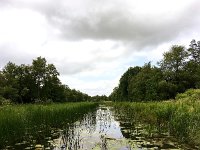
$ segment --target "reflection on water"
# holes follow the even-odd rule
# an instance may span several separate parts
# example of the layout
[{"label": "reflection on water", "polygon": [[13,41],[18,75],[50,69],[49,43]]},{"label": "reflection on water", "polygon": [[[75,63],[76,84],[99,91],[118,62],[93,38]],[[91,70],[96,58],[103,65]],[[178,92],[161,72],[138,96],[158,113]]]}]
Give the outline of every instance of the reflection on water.
[{"label": "reflection on water", "polygon": [[90,149],[94,149],[94,148],[98,149],[98,147],[101,149],[107,149],[107,145],[106,143],[108,138],[113,139],[119,139],[123,138],[123,136],[120,129],[119,122],[115,121],[113,112],[110,109],[112,108],[100,106],[95,112],[92,112],[86,115],[85,116],[83,120],[75,122],[75,123],[70,126],[68,130],[61,135],[57,140],[56,147],[54,147],[55,150],[60,148],[61,149],[67,149],[71,150],[78,149],[85,149],[83,150]]},{"label": "reflection on water", "polygon": [[[40,150],[44,149],[61,150],[89,150],[93,149],[98,150],[120,150],[143,149],[178,149],[178,143],[172,141],[169,135],[166,135],[162,137],[157,137],[149,139],[145,136],[149,133],[145,130],[143,125],[139,124],[135,124],[134,119],[129,116],[124,116],[124,113],[121,114],[117,111],[110,107],[104,106],[100,106],[94,111],[84,115],[80,120],[73,123],[66,123],[65,127],[61,129],[53,129],[55,128],[48,129],[48,133],[43,133],[43,131],[37,133],[41,140],[33,140],[28,142],[22,146],[22,142],[21,145],[14,144],[15,146],[7,147],[7,149],[35,149]],[[37,143],[39,141],[42,143]]]}]

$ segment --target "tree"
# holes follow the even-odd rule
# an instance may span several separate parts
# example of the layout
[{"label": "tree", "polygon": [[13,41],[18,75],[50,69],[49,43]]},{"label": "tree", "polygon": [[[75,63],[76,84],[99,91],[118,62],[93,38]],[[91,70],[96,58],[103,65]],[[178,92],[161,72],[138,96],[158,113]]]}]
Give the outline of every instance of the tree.
[{"label": "tree", "polygon": [[164,53],[163,56],[164,56],[163,60],[160,61],[159,64],[163,72],[167,73],[167,75],[171,75],[170,79],[168,80],[173,80],[173,78],[176,79],[176,76],[177,78],[179,72],[184,68],[186,62],[187,54],[187,53],[184,47],[183,46],[179,46],[175,45],[171,47],[170,51]]},{"label": "tree", "polygon": [[163,56],[164,56],[163,60],[160,61],[159,64],[164,74],[164,79],[168,82],[169,82],[178,86],[178,92],[184,92],[185,89],[184,84],[185,84],[182,79],[182,74],[183,76],[185,66],[187,61],[188,55],[187,50],[186,52],[185,47],[181,46],[180,46],[175,45],[171,47],[171,49],[167,52],[165,52]]},{"label": "tree", "polygon": [[56,68],[53,64],[47,64],[47,62],[45,58],[38,57],[37,59],[33,60],[33,62],[31,68],[31,72],[34,83],[35,84],[32,91],[33,91],[33,97],[37,100],[45,102],[46,101],[53,101],[60,102],[65,100],[65,88],[61,83],[58,77],[59,75],[59,74]]},{"label": "tree", "polygon": [[18,87],[19,91],[19,97],[21,102],[25,103],[29,103],[34,102],[34,98],[32,97],[34,97],[33,92],[32,92],[35,86],[34,80],[32,76],[32,72],[30,71],[32,71],[31,66],[22,64],[18,68],[18,75],[19,73],[18,77],[19,89]]},{"label": "tree", "polygon": [[35,86],[33,87],[34,97],[35,99],[40,101],[42,97],[41,96],[41,91],[43,86],[44,86],[46,70],[46,59],[44,58],[39,57],[35,60],[33,60],[31,68],[32,69],[31,74],[32,72],[32,76],[34,80]]},{"label": "tree", "polygon": [[191,60],[196,63],[200,63],[200,42],[199,40],[196,44],[196,40],[193,39],[190,44],[189,46],[190,46],[188,50],[189,56],[190,56],[190,60]]},{"label": "tree", "polygon": [[161,79],[162,81],[162,73],[160,69],[156,67],[152,67],[150,62],[146,64],[141,68],[141,69],[139,73],[135,76],[133,76],[129,84],[129,100],[132,101],[144,101],[159,100],[158,88],[158,84]]},{"label": "tree", "polygon": [[198,41],[197,44],[195,40],[194,40],[192,40],[190,44],[190,46],[187,50],[188,54],[188,62],[186,63],[185,70],[185,75],[188,81],[188,88],[200,88],[200,75],[199,77],[200,71],[200,41]]},{"label": "tree", "polygon": [[177,91],[178,88],[177,85],[174,84],[166,81],[167,80],[161,80],[158,84],[158,95],[160,100],[166,100],[171,98],[175,98]]},{"label": "tree", "polygon": [[14,102],[18,102],[19,95],[18,94],[18,90],[19,86],[18,81],[18,66],[13,63],[9,62],[8,62],[6,66],[3,69],[2,74],[4,75],[2,75],[4,79],[3,78],[4,82],[4,85],[1,90],[2,94],[4,98],[12,100]]},{"label": "tree", "polygon": [[23,65],[18,66],[13,63],[9,62],[3,69],[0,73],[0,97],[2,97],[2,99],[10,99],[14,102],[19,103],[25,103],[44,102],[51,101],[55,102],[76,101],[87,101],[92,100],[90,96],[74,89],[73,90],[66,86],[61,83],[58,77],[59,73],[56,68],[53,64],[47,64],[47,62],[45,58],[39,57],[34,60],[33,59],[32,65],[27,65],[21,64]]},{"label": "tree", "polygon": [[[45,66],[45,71],[42,83],[43,84],[41,88],[41,93],[42,91],[41,95],[42,99],[46,99],[47,101],[47,99],[59,101],[60,97],[64,91],[64,87],[61,86],[61,83],[59,79],[58,78],[59,73],[58,72],[56,69],[56,68],[53,64],[49,64]],[[59,92],[62,91],[61,93]]]},{"label": "tree", "polygon": [[118,97],[119,93],[118,95],[119,91],[119,89],[120,88],[116,87],[112,90],[114,91],[109,95],[109,99],[113,101],[120,101],[120,99]]},{"label": "tree", "polygon": [[142,68],[137,66],[135,67],[131,67],[124,73],[120,79],[119,84],[119,86],[113,90],[113,94],[112,92],[111,97],[115,98],[116,101],[127,101],[129,98],[129,93],[128,89],[129,85],[131,79],[139,73],[141,69]]},{"label": "tree", "polygon": [[131,67],[124,73],[120,79],[119,89],[120,93],[119,97],[121,101],[122,100],[127,100],[129,99],[128,95],[129,97],[129,93],[128,89],[130,81],[133,77],[134,76],[136,76],[140,71],[141,69],[142,68],[137,66],[133,68]]},{"label": "tree", "polygon": [[196,43],[193,39],[188,50],[183,46],[175,45],[171,47],[169,51],[163,54],[163,59],[158,63],[160,68],[154,66],[152,67],[150,62],[146,64],[142,67],[135,68],[131,68],[126,72],[124,73],[120,79],[119,86],[115,88],[109,97],[110,99],[115,101],[119,100],[132,101],[141,101],[158,100],[174,98],[177,93],[181,93],[190,88],[200,88],[200,41]]},{"label": "tree", "polygon": [[2,71],[0,71],[0,95],[2,95],[2,89],[6,84],[6,80],[4,75]]}]

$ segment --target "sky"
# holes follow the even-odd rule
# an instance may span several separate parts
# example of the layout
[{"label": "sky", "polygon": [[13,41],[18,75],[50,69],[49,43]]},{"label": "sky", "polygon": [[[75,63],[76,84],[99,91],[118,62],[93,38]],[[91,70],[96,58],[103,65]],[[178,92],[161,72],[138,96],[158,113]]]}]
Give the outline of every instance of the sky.
[{"label": "sky", "polygon": [[0,70],[10,61],[18,65],[23,64],[31,64],[32,60],[40,56],[45,57],[48,63],[53,63],[60,73],[60,79],[62,83],[93,96],[94,95],[109,95],[118,84],[121,76],[129,67],[141,66],[150,61],[154,64],[158,61],[162,59],[162,54],[170,49],[171,45],[183,45],[187,47],[192,39],[200,40],[200,0],[72,0],[0,0]]}]

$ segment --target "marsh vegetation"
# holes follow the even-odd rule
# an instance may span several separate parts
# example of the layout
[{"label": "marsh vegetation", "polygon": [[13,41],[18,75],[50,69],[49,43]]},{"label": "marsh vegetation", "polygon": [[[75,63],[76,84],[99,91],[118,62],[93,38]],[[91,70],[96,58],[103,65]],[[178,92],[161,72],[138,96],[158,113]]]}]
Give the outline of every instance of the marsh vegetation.
[{"label": "marsh vegetation", "polygon": [[[118,85],[108,97],[104,95],[100,96],[90,96],[74,89],[70,89],[67,85],[62,84],[59,79],[59,74],[54,65],[47,63],[45,58],[39,57],[33,61],[31,65],[19,65],[9,62],[0,72],[0,149],[50,149],[55,150],[60,149],[64,150],[91,149],[99,149],[103,150],[118,149],[124,150],[135,149],[200,149],[200,89],[200,76],[200,43],[193,40],[188,49],[182,46],[175,45],[167,52],[163,54],[163,58],[158,64],[158,66],[153,66],[151,62],[147,63],[142,67],[137,66],[129,68],[122,76]],[[104,103],[96,103],[104,100]]]},{"label": "marsh vegetation", "polygon": [[[200,90],[189,90],[184,93],[177,95],[175,100],[159,102],[142,102],[138,103],[134,102],[130,103],[131,102],[120,102],[110,104],[114,106],[120,117],[125,120],[125,124],[127,121],[137,126],[141,126],[146,129],[146,133],[141,133],[141,135],[150,141],[156,142],[164,144],[169,144],[168,141],[163,143],[163,138],[166,137],[171,140],[174,141],[174,140],[184,144],[186,147],[181,147],[186,150],[187,148],[187,144],[191,146],[189,149],[199,149],[200,143]],[[134,135],[133,131],[129,130],[130,135]]]},{"label": "marsh vegetation", "polygon": [[175,100],[171,101],[155,102],[107,102],[102,104],[92,103],[72,103],[60,104],[38,105],[30,105],[8,106],[2,107],[0,113],[1,122],[0,120],[1,148],[14,149],[72,149],[97,149],[101,150],[120,149],[124,150],[131,149],[199,149],[200,143],[200,102],[200,90],[189,90],[184,93],[177,95]]},{"label": "marsh vegetation", "polygon": [[76,121],[81,119],[84,115],[86,113],[93,110],[98,105],[95,103],[87,103],[81,102],[83,103],[74,103],[54,104],[40,105],[42,104],[35,105],[37,104],[31,105],[33,104],[26,105],[8,106],[0,107],[0,148],[22,149],[26,146],[34,148],[37,143],[44,145],[45,141],[49,136],[56,135],[62,129],[68,128],[68,126]]}]

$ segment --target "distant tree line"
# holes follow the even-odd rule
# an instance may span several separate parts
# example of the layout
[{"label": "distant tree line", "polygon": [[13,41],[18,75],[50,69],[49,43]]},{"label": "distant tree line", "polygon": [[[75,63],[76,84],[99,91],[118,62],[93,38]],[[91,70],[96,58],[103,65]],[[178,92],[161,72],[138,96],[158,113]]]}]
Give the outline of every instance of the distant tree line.
[{"label": "distant tree line", "polygon": [[92,101],[99,102],[104,101],[108,101],[109,100],[107,96],[105,95],[100,95],[102,96],[97,95],[92,97]]},{"label": "distant tree line", "polygon": [[65,102],[92,101],[92,97],[86,94],[81,92],[74,89],[70,89],[67,85],[63,85],[58,78],[59,74],[56,68],[53,64],[48,64],[45,58],[39,57],[33,61],[31,65],[17,65],[9,61],[6,66],[0,71],[0,101],[6,100],[10,100],[11,102],[18,103],[25,103],[46,102]]},{"label": "distant tree line", "polygon": [[163,54],[163,58],[159,63],[158,61],[158,66],[152,66],[150,62],[141,67],[137,66],[135,67],[131,67],[124,73],[120,79],[118,87],[114,88],[113,92],[110,94],[109,99],[115,101],[145,101],[160,100],[164,100],[174,98],[177,93],[181,93],[190,88],[200,88],[200,41],[196,42],[195,40],[192,40],[188,49],[183,46],[175,45],[171,47],[171,49]]}]

